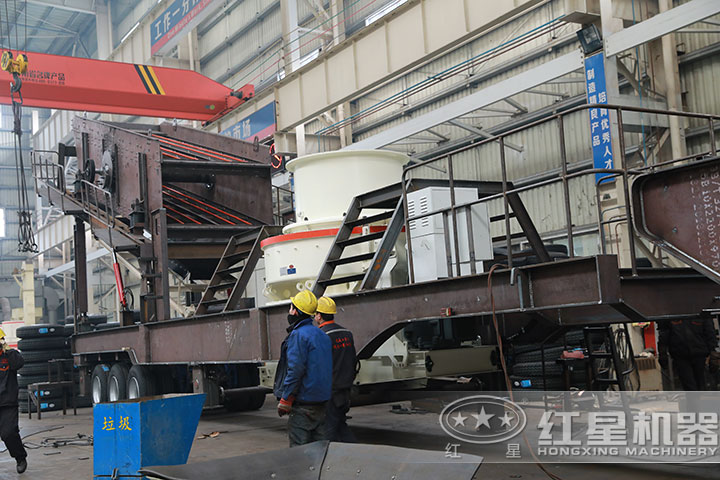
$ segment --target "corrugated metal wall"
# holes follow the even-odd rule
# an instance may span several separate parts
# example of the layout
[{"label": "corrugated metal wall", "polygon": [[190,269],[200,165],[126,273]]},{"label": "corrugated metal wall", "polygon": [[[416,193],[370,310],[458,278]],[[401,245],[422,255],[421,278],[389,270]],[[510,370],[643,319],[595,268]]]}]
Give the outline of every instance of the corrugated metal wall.
[{"label": "corrugated metal wall", "polygon": [[[282,20],[279,0],[237,0],[229,3],[224,9],[198,26],[198,45],[201,73],[231,86],[240,86],[246,83],[251,83],[257,86],[266,86],[274,82],[283,65],[281,48]],[[300,55],[304,56],[328,45],[332,40],[332,27],[339,23],[341,16],[332,18],[332,13],[326,16],[316,11],[309,2],[298,1],[298,20],[302,28],[299,33]],[[363,26],[366,17],[394,0],[345,0],[343,13],[346,18],[343,26],[351,32]],[[326,11],[330,12],[330,2],[323,1]]]},{"label": "corrugated metal wall", "polygon": [[[391,127],[407,121],[408,117],[393,114],[410,110],[413,117],[428,113],[476,91],[511,77],[579,47],[574,37],[579,25],[566,25],[475,67],[471,70],[434,85],[407,99],[398,99],[392,106],[366,116],[353,125],[358,140],[372,136]],[[478,55],[545,23],[563,13],[563,2],[553,1],[438,59],[392,82],[353,102],[353,114],[360,114],[383,100],[398,94],[438,73]],[[560,150],[557,124],[544,124],[507,138],[507,144],[522,147],[522,152],[506,149],[508,181],[519,183],[560,169]],[[720,113],[720,95],[715,84],[720,72],[720,54],[710,52],[700,59],[681,63],[680,71],[686,111]],[[564,229],[566,224],[563,187],[559,182],[521,195],[534,221],[542,232],[549,233]],[[498,144],[490,144],[457,154],[454,158],[454,176],[460,179],[499,181],[501,177]],[[525,93],[511,97],[530,111],[551,107],[557,101],[574,98],[584,99],[585,91],[582,72],[566,83],[552,83],[538,88],[542,93]],[[573,224],[580,229],[597,223],[597,205],[593,174],[570,181],[570,201]],[[566,150],[570,165],[587,163],[591,158],[588,112],[578,112],[565,119]],[[432,129],[432,134],[425,133],[391,148],[414,156],[427,152],[438,146],[437,134],[451,140],[465,137],[470,133],[454,126],[443,124]],[[677,42],[686,55],[697,54],[720,46],[720,34],[677,34]],[[511,116],[495,116],[485,115],[469,116],[461,121],[486,131],[507,122]],[[454,86],[467,82],[469,73],[480,76],[495,69],[504,70],[453,94],[442,95]],[[447,170],[437,165],[416,170],[415,176],[427,178],[447,178]],[[696,152],[708,149],[706,134],[688,138],[689,152]],[[641,146],[642,138],[639,133],[625,133],[626,147]],[[509,69],[500,68],[514,59],[528,57],[522,65]],[[502,202],[490,202],[491,214],[502,214]],[[513,107],[501,101],[491,107],[497,110],[513,111]],[[585,253],[597,247],[595,241],[579,243]],[[308,131],[317,131],[327,126],[315,121],[308,125]],[[434,97],[438,99],[421,108],[411,107]],[[561,43],[551,51],[546,47],[551,42]],[[711,25],[697,24],[693,28],[716,28]],[[637,94],[627,86],[622,93]],[[645,52],[640,50],[642,68],[644,64]],[[626,59],[632,70],[634,59]],[[501,233],[497,224],[493,234]],[[689,122],[689,127],[697,126],[697,122]]]}]

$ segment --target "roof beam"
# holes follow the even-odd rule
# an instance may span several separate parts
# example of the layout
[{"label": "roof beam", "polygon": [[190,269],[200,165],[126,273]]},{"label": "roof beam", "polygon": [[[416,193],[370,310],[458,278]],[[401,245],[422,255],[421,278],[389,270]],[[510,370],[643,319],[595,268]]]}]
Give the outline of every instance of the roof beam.
[{"label": "roof beam", "polygon": [[91,15],[95,15],[95,0],[27,0],[27,3],[66,10]]},{"label": "roof beam", "polygon": [[[257,105],[265,104],[268,95],[273,95],[282,107],[278,112],[277,131],[287,131],[337,106],[367,93],[388,81],[425,64],[437,56],[469,41],[520,14],[531,11],[544,4],[544,0],[524,0],[493,2],[430,0],[409,0],[390,13],[338,45],[274,85],[273,91],[261,94],[248,106],[238,110],[224,119],[223,123],[231,124],[243,118]],[[448,22],[437,22],[437,18],[449,19]]]},{"label": "roof beam", "polygon": [[435,126],[449,121],[485,107],[579,69],[583,68],[583,56],[580,50],[575,50],[570,53],[561,56],[515,76],[499,82],[437,109],[379,133],[374,136],[348,146],[344,150],[378,149],[426,130]]},{"label": "roof beam", "polygon": [[676,7],[611,35],[605,39],[605,51],[607,58],[639,45],[703,20],[720,12],[720,3],[716,0],[692,0],[684,4]]}]

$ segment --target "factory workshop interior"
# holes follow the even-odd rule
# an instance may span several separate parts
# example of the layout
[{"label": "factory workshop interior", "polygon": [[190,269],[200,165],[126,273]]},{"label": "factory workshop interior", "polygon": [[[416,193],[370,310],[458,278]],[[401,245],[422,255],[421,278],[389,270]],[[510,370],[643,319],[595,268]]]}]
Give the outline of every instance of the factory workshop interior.
[{"label": "factory workshop interior", "polygon": [[0,10],[0,479],[315,479],[720,479],[720,345],[720,136],[720,0],[2,0]]}]

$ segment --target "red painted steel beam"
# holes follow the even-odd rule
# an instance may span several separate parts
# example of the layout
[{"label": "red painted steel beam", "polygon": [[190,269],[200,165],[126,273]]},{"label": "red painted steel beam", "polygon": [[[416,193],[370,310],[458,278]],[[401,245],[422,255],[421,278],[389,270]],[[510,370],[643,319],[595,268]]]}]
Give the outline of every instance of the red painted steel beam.
[{"label": "red painted steel beam", "polygon": [[[254,87],[248,84],[235,91],[194,71],[44,54],[29,52],[28,57],[29,69],[21,76],[22,84],[21,91],[25,106],[130,115],[197,120],[208,122],[214,121],[254,96]],[[0,103],[11,104],[10,85],[13,76],[0,70]]]}]

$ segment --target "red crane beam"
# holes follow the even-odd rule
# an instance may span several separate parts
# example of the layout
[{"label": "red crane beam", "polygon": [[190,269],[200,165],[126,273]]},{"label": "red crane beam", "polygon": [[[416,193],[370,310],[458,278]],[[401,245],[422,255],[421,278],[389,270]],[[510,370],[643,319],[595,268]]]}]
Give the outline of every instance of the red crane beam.
[{"label": "red crane beam", "polygon": [[[20,76],[22,83],[21,91],[25,106],[129,115],[197,120],[211,122],[218,119],[254,96],[254,87],[248,84],[235,91],[196,72],[188,70],[53,55],[29,52],[28,56],[28,70]],[[10,85],[13,75],[0,70],[0,103],[11,104]]]}]

